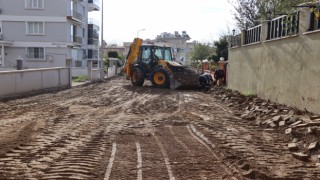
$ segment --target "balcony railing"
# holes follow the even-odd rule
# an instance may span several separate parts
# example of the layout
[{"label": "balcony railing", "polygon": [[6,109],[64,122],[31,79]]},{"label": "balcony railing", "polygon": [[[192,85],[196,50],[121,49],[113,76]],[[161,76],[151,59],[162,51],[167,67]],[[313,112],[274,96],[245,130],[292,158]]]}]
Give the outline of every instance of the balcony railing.
[{"label": "balcony railing", "polygon": [[88,5],[89,11],[99,11],[100,9],[100,0],[88,0]]},{"label": "balcony railing", "polygon": [[75,43],[82,44],[83,40],[81,36],[73,36],[73,42]]},{"label": "balcony railing", "polygon": [[229,48],[235,48],[250,44],[259,42],[263,43],[267,42],[271,40],[280,40],[285,39],[288,37],[293,37],[289,39],[294,39],[295,37],[304,36],[308,37],[311,34],[320,34],[320,19],[316,17],[316,13],[310,12],[310,6],[301,6],[302,9],[296,12],[278,17],[271,20],[262,21],[260,25],[254,27],[247,30],[242,30],[241,34],[229,36],[228,42],[229,44]]},{"label": "balcony railing", "polygon": [[89,38],[88,41],[88,45],[92,45],[97,46],[99,45],[99,40],[97,39]]},{"label": "balcony railing", "polygon": [[261,41],[261,31],[262,25],[257,25],[259,26],[256,26],[245,31],[245,42],[243,43],[248,44],[256,43]]},{"label": "balcony railing", "polygon": [[67,17],[73,20],[79,21],[82,22],[83,20],[84,19],[82,14],[76,11],[71,11],[71,15]]},{"label": "balcony railing", "polygon": [[288,15],[284,15],[277,18],[271,20],[268,24],[268,33],[267,40],[269,40],[283,37],[297,34],[299,31],[299,11]]}]

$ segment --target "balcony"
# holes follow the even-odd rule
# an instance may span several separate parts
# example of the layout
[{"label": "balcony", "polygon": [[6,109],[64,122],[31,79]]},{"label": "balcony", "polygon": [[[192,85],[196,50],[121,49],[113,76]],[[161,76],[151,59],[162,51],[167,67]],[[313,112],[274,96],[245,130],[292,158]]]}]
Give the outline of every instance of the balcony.
[{"label": "balcony", "polygon": [[100,0],[88,0],[88,10],[91,11],[100,11]]},{"label": "balcony", "polygon": [[74,43],[81,44],[83,43],[83,40],[81,36],[73,36],[72,39],[73,44]]},{"label": "balcony", "polygon": [[88,49],[98,49],[99,43],[99,33],[100,29],[99,26],[95,25],[97,23],[93,23],[90,21],[88,22],[92,24],[88,24],[88,45],[92,45],[88,47],[90,48]]},{"label": "balcony", "polygon": [[80,13],[76,11],[72,11],[69,16],[67,16],[68,19],[73,20],[78,22],[83,23],[83,15]]}]

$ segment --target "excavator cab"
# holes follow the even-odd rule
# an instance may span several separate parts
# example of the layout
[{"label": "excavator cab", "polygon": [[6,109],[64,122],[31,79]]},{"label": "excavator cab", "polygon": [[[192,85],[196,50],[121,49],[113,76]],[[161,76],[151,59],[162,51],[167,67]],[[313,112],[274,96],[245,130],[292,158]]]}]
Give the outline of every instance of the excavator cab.
[{"label": "excavator cab", "polygon": [[[172,52],[170,47],[163,46],[149,45],[142,45],[142,40],[136,37],[134,41],[131,45],[130,48],[125,65],[124,66],[124,71],[126,75],[128,80],[131,79],[133,85],[138,86],[142,86],[145,80],[150,80],[153,86],[160,88],[168,88],[177,89],[181,85],[185,83],[190,84],[190,80],[193,79],[194,80],[193,84],[197,86],[197,82],[198,75],[196,75],[192,78],[191,76],[186,74],[186,69],[182,65],[177,63],[173,61]],[[194,72],[190,74],[195,74]]]},{"label": "excavator cab", "polygon": [[153,69],[153,67],[157,66],[159,60],[172,61],[171,50],[169,47],[162,47],[150,45],[142,45],[141,48],[140,54],[137,60],[137,63],[140,64],[146,67],[144,67],[146,71],[151,72],[149,71]]}]

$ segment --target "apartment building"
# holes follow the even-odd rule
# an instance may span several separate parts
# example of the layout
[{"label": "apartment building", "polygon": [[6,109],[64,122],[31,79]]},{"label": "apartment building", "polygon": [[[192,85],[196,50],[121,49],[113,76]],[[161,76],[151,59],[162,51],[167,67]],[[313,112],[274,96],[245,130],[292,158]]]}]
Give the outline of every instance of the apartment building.
[{"label": "apartment building", "polygon": [[88,13],[100,10],[100,0],[0,0],[0,66],[5,67],[16,67],[16,59],[22,59],[23,68],[32,68],[57,67],[66,65],[66,59],[72,59],[72,63],[74,67],[87,67],[87,60],[90,59],[98,62],[99,46],[99,26],[97,22],[88,19]]}]

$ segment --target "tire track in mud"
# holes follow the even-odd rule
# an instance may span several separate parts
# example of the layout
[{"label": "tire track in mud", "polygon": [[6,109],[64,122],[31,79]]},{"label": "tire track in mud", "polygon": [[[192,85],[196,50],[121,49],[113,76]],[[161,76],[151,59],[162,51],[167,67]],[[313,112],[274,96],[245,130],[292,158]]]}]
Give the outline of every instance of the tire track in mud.
[{"label": "tire track in mud", "polygon": [[[109,179],[172,179],[271,179],[310,179],[320,177],[318,170],[314,165],[294,160],[284,146],[284,141],[272,139],[278,134],[270,130],[264,130],[234,116],[228,108],[218,103],[211,95],[193,91],[177,91],[147,87],[133,87],[119,78],[106,83],[94,84],[52,94],[46,94],[0,103],[0,116],[5,118],[0,120],[0,136],[12,131],[12,145],[5,150],[0,147],[5,153],[0,154],[0,179],[103,179],[109,177]],[[17,139],[27,137],[26,141]]]},{"label": "tire track in mud", "polygon": [[158,128],[155,133],[164,144],[165,149],[168,153],[168,156],[172,165],[172,169],[174,176],[178,179],[231,179],[233,176],[226,171],[226,169],[222,168],[222,165],[219,159],[215,158],[209,150],[205,146],[192,136],[188,130],[186,126],[166,126]]},{"label": "tire track in mud", "polygon": [[[93,160],[97,158],[97,154],[99,157],[106,148],[100,149],[107,144],[104,140],[96,140],[104,137],[102,133],[107,125],[107,123],[94,118],[96,111],[84,116],[75,116],[69,112],[70,107],[64,107],[60,106],[55,110],[51,110],[55,116],[46,118],[46,128],[29,143],[22,143],[12,150],[0,157],[3,166],[0,167],[0,178],[27,179],[37,177],[43,178],[44,174],[49,178],[51,173],[57,178],[64,178],[81,177],[81,172],[84,176],[82,178],[86,179],[93,176],[92,174],[99,164],[101,167],[101,162],[97,162]],[[78,162],[81,165],[87,164],[87,169],[77,166]],[[59,168],[62,171],[68,171],[64,174],[59,172]],[[56,164],[52,167],[56,170],[50,169],[52,164]],[[64,164],[64,159],[68,163]]]},{"label": "tire track in mud", "polygon": [[[192,135],[186,126],[180,126],[176,127],[168,126],[163,127],[143,128],[142,131],[135,128],[131,130],[127,130],[122,134],[118,134],[113,145],[113,150],[107,161],[109,164],[104,177],[106,180],[111,179],[169,179],[171,180],[178,179],[237,179],[229,171],[221,167],[221,162],[213,156],[211,151],[209,150]],[[149,132],[147,133],[140,133],[142,132]]]},{"label": "tire track in mud", "polygon": [[[231,114],[224,112],[229,112],[228,108],[219,108],[216,109],[208,107],[216,107],[213,98],[212,104],[208,104],[205,108],[199,108],[198,117],[198,121],[193,123],[198,130],[203,133],[203,136],[208,139],[209,142],[214,142],[219,146],[213,150],[217,153],[220,153],[226,163],[237,168],[241,172],[243,176],[252,179],[314,179],[320,175],[317,171],[318,167],[312,164],[308,165],[304,162],[294,159],[286,147],[287,143],[279,139],[280,138],[274,139],[272,138],[279,136],[273,129],[268,130],[252,124],[248,121],[235,117]],[[208,118],[203,118],[203,116],[210,117]],[[199,104],[202,100],[199,98]]]},{"label": "tire track in mud", "polygon": [[[105,135],[106,124],[100,123],[96,123],[92,120],[87,122],[84,120],[69,124],[66,121],[60,120],[61,125],[57,124],[47,131],[35,138],[35,141],[23,145],[16,148],[9,153],[0,158],[0,162],[5,162],[0,169],[7,177],[22,178],[33,178],[35,177],[43,179],[57,179],[79,178],[86,179],[91,177],[99,176],[93,172],[99,165],[100,166],[103,160],[98,160],[105,154],[107,142],[104,137]],[[6,169],[15,169],[15,171],[3,172]],[[23,173],[23,176],[18,175]]]}]

